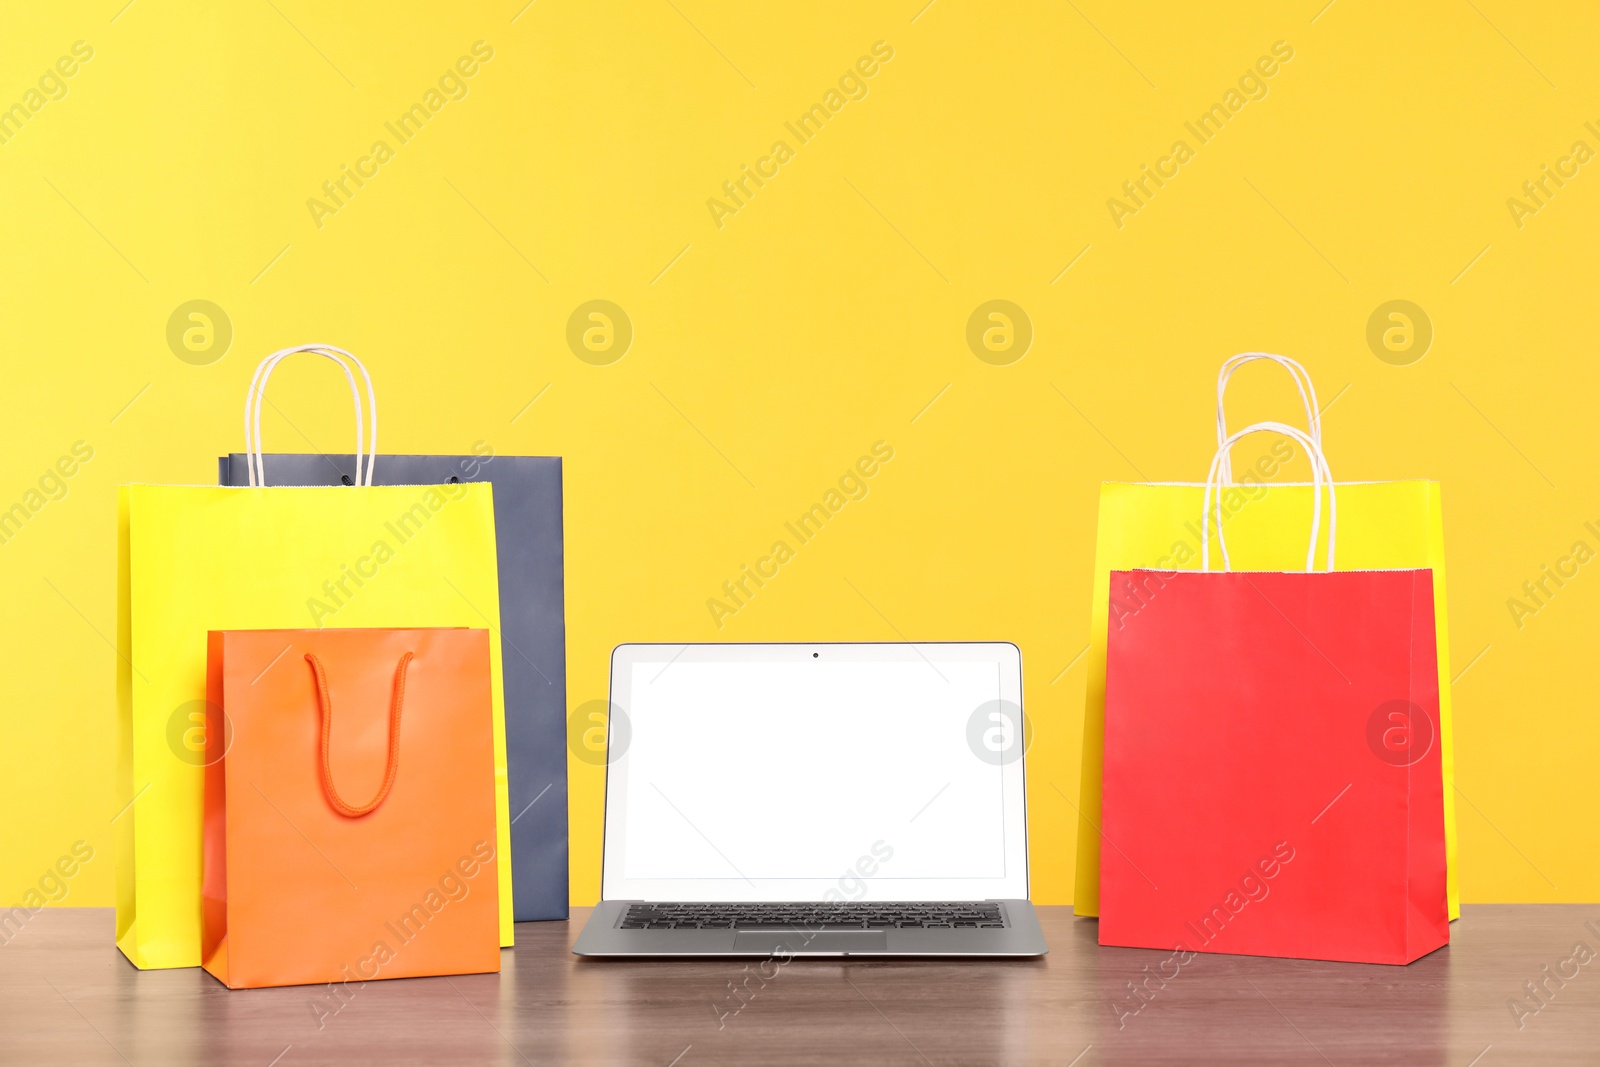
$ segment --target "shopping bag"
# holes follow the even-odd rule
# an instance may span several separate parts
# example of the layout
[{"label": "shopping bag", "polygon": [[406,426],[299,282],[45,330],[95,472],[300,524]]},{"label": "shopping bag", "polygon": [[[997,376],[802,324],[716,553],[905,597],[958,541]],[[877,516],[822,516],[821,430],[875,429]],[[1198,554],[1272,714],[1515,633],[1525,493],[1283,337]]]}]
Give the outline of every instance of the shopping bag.
[{"label": "shopping bag", "polygon": [[[1332,570],[1336,535],[1343,546],[1343,488],[1327,500],[1327,569],[1314,570],[1321,493],[1313,497],[1312,542],[1302,571],[1231,570],[1220,529],[1223,571],[1212,571],[1203,549],[1201,571],[1113,570],[1110,587],[1138,590],[1143,604],[1125,626],[1108,631],[1099,940],[1108,945],[1394,964],[1407,963],[1449,942],[1432,573],[1428,569]],[[1292,435],[1312,452],[1312,439],[1282,424],[1257,424],[1225,439],[1224,449],[1261,428]],[[1321,482],[1326,462],[1313,464],[1314,480]]]},{"label": "shopping bag", "polygon": [[[210,630],[319,627],[499,627],[493,488],[489,483],[370,487],[364,477],[357,486],[242,488],[134,485],[119,489],[119,716],[117,778],[117,944],[141,968],[201,965],[201,828],[205,764],[206,636]],[[497,866],[501,943],[513,943],[499,642],[491,642],[491,680],[496,752]],[[368,457],[375,451],[375,432],[360,449]]]},{"label": "shopping bag", "polygon": [[[1111,595],[1110,572],[1138,568],[1191,570],[1198,567],[1201,550],[1199,521],[1205,486],[1199,483],[1106,483],[1101,487],[1092,592],[1081,769],[1074,910],[1080,916],[1099,914],[1099,872],[1103,842],[1101,808],[1107,634],[1138,610],[1138,598]],[[1445,568],[1440,486],[1432,480],[1339,483],[1339,569],[1427,568],[1432,571],[1440,702],[1438,743],[1442,765],[1451,919],[1459,916]],[[1266,482],[1294,454],[1291,447],[1283,447],[1263,455],[1235,480],[1229,458],[1221,466],[1221,522],[1227,526],[1230,549],[1242,566],[1276,569],[1291,568],[1311,502],[1310,485]],[[1305,405],[1309,439],[1320,447],[1321,427],[1316,393],[1304,368],[1292,359],[1263,353],[1246,353],[1229,358],[1218,375],[1218,445],[1227,437],[1222,400],[1231,375],[1240,365],[1268,360],[1284,367],[1293,377]]]},{"label": "shopping bag", "polygon": [[[488,443],[480,443],[472,454],[460,456],[378,455],[373,485],[387,485],[489,482],[493,484],[500,593],[501,629],[492,636],[503,648],[511,863],[516,921],[564,919],[568,916],[568,805],[566,777],[566,701],[561,458],[498,455]],[[355,456],[268,454],[263,457],[264,484],[294,486],[354,484]],[[249,485],[249,456],[237,452],[219,460],[221,485]]]},{"label": "shopping bag", "polygon": [[372,979],[487,972],[500,970],[490,634],[484,629],[293,629],[213,632],[209,635],[203,854],[203,966],[231,988],[368,981]]}]

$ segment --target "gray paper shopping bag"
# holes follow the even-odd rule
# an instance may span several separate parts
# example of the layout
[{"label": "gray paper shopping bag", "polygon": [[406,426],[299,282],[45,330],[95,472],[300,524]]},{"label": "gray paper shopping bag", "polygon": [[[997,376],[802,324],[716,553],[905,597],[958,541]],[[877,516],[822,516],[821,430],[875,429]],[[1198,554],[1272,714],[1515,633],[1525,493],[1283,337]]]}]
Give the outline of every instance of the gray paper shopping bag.
[{"label": "gray paper shopping bag", "polygon": [[[568,912],[568,880],[562,478],[561,458],[496,455],[486,447],[478,454],[464,456],[378,455],[372,467],[374,485],[433,485],[454,482],[491,482],[494,486],[495,523],[499,560],[501,631],[492,636],[502,642],[511,825],[514,913],[516,921],[566,919]],[[356,484],[357,466],[353,455],[266,454],[263,461],[266,486],[311,486]],[[250,485],[247,455],[235,453],[219,460],[221,485]],[[338,605],[356,588],[352,579],[319,601],[320,625],[339,626]],[[402,527],[393,534],[402,541],[407,533]]]}]

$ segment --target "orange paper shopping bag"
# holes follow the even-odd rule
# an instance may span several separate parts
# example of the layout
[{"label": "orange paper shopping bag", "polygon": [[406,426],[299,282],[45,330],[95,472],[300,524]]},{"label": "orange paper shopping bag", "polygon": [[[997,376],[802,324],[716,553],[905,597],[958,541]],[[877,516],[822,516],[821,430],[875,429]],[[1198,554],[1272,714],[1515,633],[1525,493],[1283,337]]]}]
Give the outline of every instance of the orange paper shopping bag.
[{"label": "orange paper shopping bag", "polygon": [[494,755],[488,631],[470,629],[215,630],[209,636],[206,776],[204,822],[202,955],[206,970],[233,988],[499,971]]}]

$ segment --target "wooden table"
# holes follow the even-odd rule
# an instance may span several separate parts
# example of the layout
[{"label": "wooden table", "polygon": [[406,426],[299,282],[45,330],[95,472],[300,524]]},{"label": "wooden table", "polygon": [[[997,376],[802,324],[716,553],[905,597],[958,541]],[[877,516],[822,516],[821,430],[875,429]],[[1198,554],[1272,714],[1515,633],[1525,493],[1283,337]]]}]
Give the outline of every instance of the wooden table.
[{"label": "wooden table", "polygon": [[[112,947],[113,913],[104,909],[47,910],[34,915],[0,952],[0,1062],[37,1064],[229,1065],[567,1063],[674,1065],[819,1063],[928,1064],[1399,1064],[1492,1067],[1507,1064],[1600,1064],[1600,905],[1468,906],[1450,946],[1406,968],[1200,955],[1137,1010],[1127,987],[1168,954],[1098,947],[1095,922],[1075,919],[1068,908],[1040,909],[1052,953],[1038,961],[838,962],[799,960],[750,978],[758,961],[630,962],[579,960],[567,951],[588,912],[577,910],[571,923],[522,924],[498,975],[372,982],[341,1005],[318,986],[231,992],[200,970],[138,972]],[[1566,963],[1564,986],[1551,979],[1580,941],[1597,952],[1586,965]],[[1546,981],[1546,1003],[1534,1014],[1523,983]],[[1518,996],[1531,1011],[1518,1021],[1507,1002]],[[728,984],[745,982],[742,1006]]]}]

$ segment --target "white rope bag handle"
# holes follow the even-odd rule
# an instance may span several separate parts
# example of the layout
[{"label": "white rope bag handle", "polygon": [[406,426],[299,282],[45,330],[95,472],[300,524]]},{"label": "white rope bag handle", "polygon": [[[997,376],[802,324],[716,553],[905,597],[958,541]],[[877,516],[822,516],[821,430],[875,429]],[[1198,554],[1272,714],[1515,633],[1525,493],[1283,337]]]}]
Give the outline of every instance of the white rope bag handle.
[{"label": "white rope bag handle", "polygon": [[[1219,449],[1228,437],[1224,404],[1225,390],[1233,373],[1247,363],[1262,360],[1275,362],[1284,368],[1294,381],[1305,409],[1307,424],[1306,434],[1321,448],[1322,444],[1320,413],[1315,390],[1309,373],[1301,363],[1289,357],[1265,352],[1248,352],[1235,355],[1226,360],[1220,368],[1217,385],[1217,438]],[[1221,467],[1223,483],[1233,483],[1231,457],[1225,456]]]},{"label": "white rope bag handle", "polygon": [[1259,432],[1275,432],[1297,440],[1307,451],[1312,468],[1313,506],[1310,540],[1308,544],[1305,569],[1309,572],[1315,569],[1316,547],[1321,527],[1321,504],[1322,486],[1327,485],[1329,502],[1329,515],[1325,570],[1334,570],[1337,511],[1334,482],[1326,460],[1319,445],[1306,432],[1282,423],[1268,421],[1253,424],[1225,437],[1214,456],[1207,476],[1201,532],[1202,552],[1202,571],[1209,571],[1209,530],[1214,493],[1217,507],[1217,537],[1223,560],[1223,571],[1231,570],[1231,564],[1222,530],[1221,491],[1225,483],[1221,469],[1231,447],[1244,437]]},{"label": "white rope bag handle", "polygon": [[[270,376],[283,359],[298,353],[309,353],[322,356],[335,362],[345,374],[350,388],[355,414],[356,433],[355,450],[355,485],[371,486],[378,443],[378,416],[373,384],[367,369],[361,361],[346,350],[327,344],[308,344],[280,350],[265,358],[257,367],[246,397],[244,420],[250,487],[265,485],[263,446],[260,424],[262,403]],[[359,369],[366,386],[367,408],[370,412],[370,429],[365,421],[360,395],[350,364]],[[364,430],[367,441],[363,449]],[[363,471],[363,455],[367,461]]]}]

